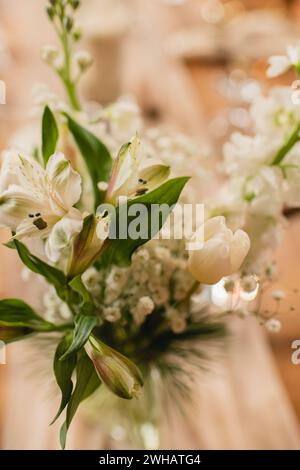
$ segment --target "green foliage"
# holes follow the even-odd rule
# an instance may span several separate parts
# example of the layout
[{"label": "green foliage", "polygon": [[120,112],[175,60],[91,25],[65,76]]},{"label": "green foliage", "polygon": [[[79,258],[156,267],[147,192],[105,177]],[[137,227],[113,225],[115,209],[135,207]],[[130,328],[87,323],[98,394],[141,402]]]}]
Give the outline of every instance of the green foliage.
[{"label": "green foliage", "polygon": [[63,361],[59,360],[66,352],[70,347],[72,342],[72,334],[67,334],[58,345],[55,353],[53,366],[54,370],[55,377],[62,394],[60,406],[58,411],[56,415],[51,424],[55,422],[62,412],[67,405],[71,397],[73,389],[72,375],[74,370],[76,366],[77,358],[76,354],[71,354]]},{"label": "green foliage", "polygon": [[88,169],[91,179],[93,187],[95,204],[95,208],[104,201],[105,192],[98,190],[98,184],[101,180],[108,183],[112,167],[112,158],[106,146],[94,135],[89,131],[82,127],[67,114],[65,114],[68,124],[69,129],[79,149]]},{"label": "green foliage", "polygon": [[65,300],[65,291],[67,283],[67,279],[63,272],[56,268],[49,265],[37,257],[30,253],[28,249],[24,244],[19,241],[15,239],[5,246],[16,249],[22,262],[33,272],[39,274],[45,278],[48,282],[54,286],[59,297],[63,300]]},{"label": "green foliage", "polygon": [[79,314],[75,319],[75,327],[73,331],[73,335],[71,343],[65,353],[60,357],[60,361],[64,361],[69,355],[74,353],[80,350],[84,346],[88,339],[92,331],[97,324],[97,319],[95,316],[91,316],[83,315]]},{"label": "green foliage", "polygon": [[[100,267],[106,267],[115,264],[123,267],[130,265],[132,254],[138,247],[144,244],[152,238],[162,227],[173,208],[172,206],[177,202],[182,191],[189,178],[187,177],[180,177],[169,180],[154,190],[140,197],[128,201],[127,206],[127,213],[126,217],[128,221],[128,227],[136,217],[128,214],[129,211],[133,204],[142,204],[147,208],[147,212],[141,217],[140,222],[141,227],[147,227],[147,232],[143,238],[133,239],[128,236],[127,239],[116,238],[116,239],[109,238],[105,241],[100,253],[99,258],[97,262]],[[155,233],[151,233],[152,224],[151,211],[151,205],[154,204],[160,205],[165,204],[169,206],[169,210],[160,218],[159,225]],[[125,205],[119,207],[117,211],[116,222],[112,228],[117,235],[119,232],[119,219],[123,220],[120,216],[120,211],[124,210]]]},{"label": "green foliage", "polygon": [[96,389],[100,386],[101,382],[96,372],[93,364],[84,350],[80,351],[76,368],[77,378],[76,385],[73,393],[67,407],[66,420],[61,428],[60,437],[61,446],[64,450],[66,443],[67,432],[81,402],[86,399],[94,393]]},{"label": "green foliage", "polygon": [[22,339],[35,333],[55,331],[56,327],[51,323],[46,321],[41,317],[35,313],[33,309],[26,303],[18,299],[5,299],[0,301],[0,339],[6,343],[8,343]]},{"label": "green foliage", "polygon": [[52,112],[47,105],[44,110],[42,121],[42,154],[45,167],[50,156],[55,153],[57,143],[59,135],[57,124],[54,116]]}]

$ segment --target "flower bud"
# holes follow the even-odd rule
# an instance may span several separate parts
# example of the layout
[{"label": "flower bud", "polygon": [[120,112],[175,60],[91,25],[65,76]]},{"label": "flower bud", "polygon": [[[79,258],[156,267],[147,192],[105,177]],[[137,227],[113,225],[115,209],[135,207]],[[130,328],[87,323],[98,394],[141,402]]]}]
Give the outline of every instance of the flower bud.
[{"label": "flower bud", "polygon": [[49,19],[52,21],[55,15],[55,11],[54,8],[50,7],[49,7],[46,9]]},{"label": "flower bud", "polygon": [[98,220],[94,215],[89,215],[84,220],[81,232],[76,235],[72,244],[72,251],[68,263],[67,270],[67,274],[70,279],[82,274],[93,262],[98,257],[104,242],[104,239],[99,240],[97,233],[97,228],[99,224],[107,225],[102,220]]},{"label": "flower bud", "polygon": [[89,342],[86,346],[87,353],[93,362],[97,373],[106,386],[115,394],[121,398],[126,399],[131,399],[137,395],[143,385],[143,379],[141,373],[135,364],[127,358],[115,350],[106,345],[93,336],[90,335]]},{"label": "flower bud", "polygon": [[93,61],[93,60],[90,54],[86,51],[77,51],[74,55],[74,60],[75,62],[78,66],[81,72],[83,72],[86,70],[92,65]]},{"label": "flower bud", "polygon": [[80,6],[80,0],[69,0],[69,2],[72,8],[75,10]]},{"label": "flower bud", "polygon": [[0,324],[0,341],[2,341],[7,344],[11,342],[16,341],[21,338],[23,338],[28,334],[32,333],[32,331],[34,331],[29,328],[23,327],[19,327],[1,326]]},{"label": "flower bud", "polygon": [[59,53],[58,49],[55,46],[47,45],[41,49],[41,56],[42,60],[49,64],[49,65],[53,65],[57,58],[59,54]]},{"label": "flower bud", "polygon": [[70,32],[72,30],[74,23],[73,19],[71,17],[67,17],[65,18],[64,19],[64,25],[67,32]]}]

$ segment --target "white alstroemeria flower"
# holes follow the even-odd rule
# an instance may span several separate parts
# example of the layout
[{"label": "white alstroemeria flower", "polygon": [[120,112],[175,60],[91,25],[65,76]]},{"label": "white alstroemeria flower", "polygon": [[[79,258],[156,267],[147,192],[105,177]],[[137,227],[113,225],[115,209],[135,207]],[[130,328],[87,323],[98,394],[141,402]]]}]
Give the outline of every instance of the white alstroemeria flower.
[{"label": "white alstroemeria flower", "polygon": [[232,274],[238,271],[250,249],[250,241],[249,237],[244,231],[240,229],[233,233],[226,225],[225,217],[221,216],[207,220],[204,225],[204,243],[202,249],[189,252],[189,257],[188,266],[191,273],[199,282],[206,284],[215,284],[224,277]]},{"label": "white alstroemeria flower", "polygon": [[288,46],[286,55],[271,56],[268,61],[269,65],[267,72],[267,77],[272,78],[278,76],[284,73],[288,70],[293,66],[297,69],[300,65],[300,41],[294,46]]},{"label": "white alstroemeria flower", "polygon": [[132,142],[122,146],[116,159],[113,166],[112,173],[108,186],[105,202],[110,203],[117,204],[119,198],[123,196],[129,199],[143,195],[159,186],[161,184],[168,178],[170,171],[169,167],[161,164],[155,164],[142,168],[141,164],[138,158],[139,139],[135,137]]},{"label": "white alstroemeria flower", "polygon": [[0,226],[8,227],[14,232],[17,239],[36,238],[46,239],[46,253],[51,260],[56,262],[62,249],[67,247],[72,237],[82,229],[82,214],[73,207],[79,200],[81,193],[81,176],[71,168],[71,164],[62,153],[56,153],[50,157],[45,170],[36,160],[21,155],[15,152],[5,152],[4,159],[0,174]]}]

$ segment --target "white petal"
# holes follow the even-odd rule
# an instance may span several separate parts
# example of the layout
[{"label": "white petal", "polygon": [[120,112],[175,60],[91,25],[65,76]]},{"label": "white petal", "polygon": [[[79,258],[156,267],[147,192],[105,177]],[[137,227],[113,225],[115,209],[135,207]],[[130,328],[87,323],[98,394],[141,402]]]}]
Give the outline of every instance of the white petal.
[{"label": "white petal", "polygon": [[228,230],[226,225],[226,221],[224,216],[216,216],[206,221],[204,225],[204,236],[205,240],[207,240],[211,238],[215,235],[226,230]]},{"label": "white petal", "polygon": [[300,43],[299,43],[294,46],[288,46],[287,49],[287,54],[291,64],[296,65],[298,65],[300,62]]},{"label": "white petal", "polygon": [[30,194],[35,198],[42,201],[46,204],[47,198],[47,192],[45,182],[45,171],[38,162],[31,158],[19,154],[19,173],[18,171],[19,184]]},{"label": "white petal", "polygon": [[10,229],[15,230],[22,220],[29,216],[29,214],[34,215],[37,213],[41,213],[44,207],[38,199],[34,198],[34,195],[25,191],[21,186],[11,185],[9,189],[3,192],[0,197],[0,224],[7,227],[12,228]]},{"label": "white petal", "polygon": [[250,247],[250,239],[248,235],[245,231],[239,229],[234,233],[233,240],[231,246],[231,254],[230,256],[232,268],[232,272],[227,274],[231,274],[239,270],[243,262],[249,251]]},{"label": "white petal", "polygon": [[132,143],[123,145],[120,150],[118,155],[114,163],[111,177],[109,183],[106,199],[108,201],[115,201],[119,196],[124,195],[126,196],[130,190],[136,183],[138,179],[138,167],[137,156],[139,141],[137,137],[135,137]]},{"label": "white petal", "polygon": [[18,184],[19,180],[18,179],[19,159],[18,154],[14,151],[5,151],[2,155],[2,162],[0,176],[0,193],[6,190],[10,185],[14,184]]},{"label": "white petal", "polygon": [[67,210],[74,206],[80,198],[81,192],[81,177],[72,167],[70,161],[66,159],[62,153],[56,153],[49,158],[46,168],[47,179],[51,189],[51,195]]},{"label": "white petal", "polygon": [[83,222],[81,217],[79,215],[80,213],[76,214],[76,217],[74,217],[75,213],[73,212],[64,217],[58,222],[54,225],[52,229],[49,237],[46,243],[45,249],[47,257],[53,262],[57,262],[59,259],[63,251],[70,246],[70,243],[73,237],[81,231]]},{"label": "white petal", "polygon": [[272,78],[282,74],[288,70],[290,68],[291,64],[290,60],[285,56],[273,56],[268,59],[269,67],[267,71],[267,77]]}]

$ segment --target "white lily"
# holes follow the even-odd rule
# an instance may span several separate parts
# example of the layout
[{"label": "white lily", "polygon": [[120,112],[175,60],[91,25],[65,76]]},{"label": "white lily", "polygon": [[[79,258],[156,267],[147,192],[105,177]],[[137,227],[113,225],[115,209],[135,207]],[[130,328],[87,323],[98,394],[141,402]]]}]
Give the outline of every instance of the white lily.
[{"label": "white lily", "polygon": [[10,151],[5,153],[0,175],[0,226],[9,227],[15,234],[15,239],[20,239],[36,238],[47,239],[45,248],[47,256],[55,263],[58,259],[62,249],[67,247],[72,237],[82,229],[82,215],[74,206],[79,200],[81,193],[81,176],[71,167],[71,163],[60,153],[56,153],[50,157],[45,169],[35,160]]},{"label": "white lily", "polygon": [[284,73],[292,67],[299,68],[300,64],[300,41],[294,46],[288,46],[286,55],[271,56],[268,61],[269,65],[267,72],[267,76],[271,78],[278,76]]},{"label": "white lily", "polygon": [[161,184],[168,178],[170,171],[169,167],[161,164],[154,164],[143,168],[138,158],[139,141],[136,135],[133,141],[122,146],[116,159],[113,166],[112,173],[108,186],[105,202],[110,203],[117,204],[120,197],[123,196],[129,199],[143,195],[159,186]]}]

